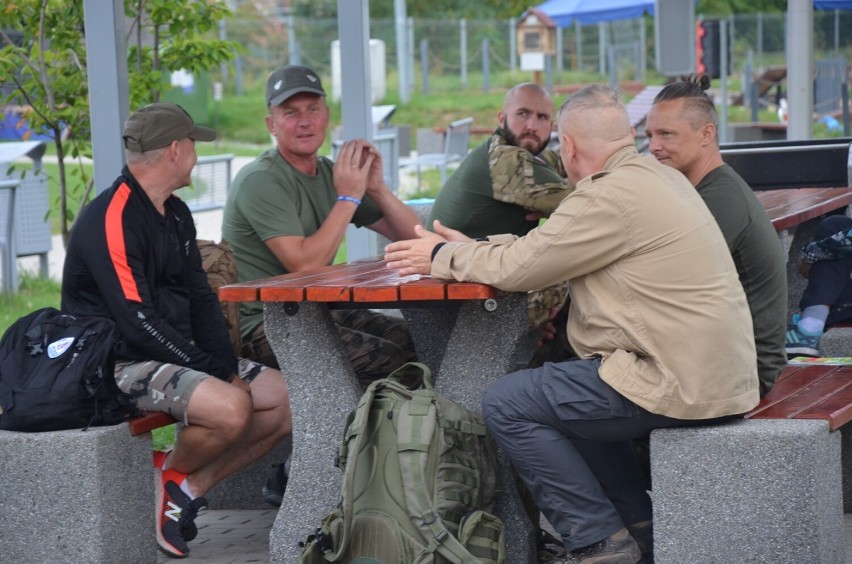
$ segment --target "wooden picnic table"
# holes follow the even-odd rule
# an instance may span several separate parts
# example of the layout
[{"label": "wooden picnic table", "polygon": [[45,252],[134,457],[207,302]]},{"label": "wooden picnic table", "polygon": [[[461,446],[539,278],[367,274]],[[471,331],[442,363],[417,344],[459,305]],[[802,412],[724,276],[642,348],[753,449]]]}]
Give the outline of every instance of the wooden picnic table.
[{"label": "wooden picnic table", "polygon": [[758,191],[754,192],[769,216],[776,230],[781,231],[791,228],[810,220],[852,204],[852,187],[835,187],[833,188],[801,188]]},{"label": "wooden picnic table", "polygon": [[[330,310],[364,308],[397,310],[407,319],[419,360],[429,366],[438,392],[477,412],[484,390],[494,379],[526,365],[532,354],[538,333],[529,332],[526,293],[504,293],[484,284],[455,282],[418,276],[399,277],[398,272],[387,268],[382,258],[370,258],[308,271],[220,287],[219,298],[225,301],[262,301],[266,332],[288,384],[293,421],[293,455],[288,486],[270,537],[270,560],[294,563],[302,550],[297,545],[320,525],[324,516],[338,504],[342,472],[333,466],[347,417],[362,393],[331,317]],[[498,487],[495,511],[506,523],[508,562],[535,562],[535,530],[525,514],[507,458],[498,453]]]}]

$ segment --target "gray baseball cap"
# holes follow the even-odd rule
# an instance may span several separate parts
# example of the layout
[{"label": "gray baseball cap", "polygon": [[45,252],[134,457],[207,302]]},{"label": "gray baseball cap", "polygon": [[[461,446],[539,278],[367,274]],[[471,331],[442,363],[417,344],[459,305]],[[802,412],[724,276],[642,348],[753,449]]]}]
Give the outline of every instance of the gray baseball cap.
[{"label": "gray baseball cap", "polygon": [[215,130],[195,124],[187,112],[179,105],[168,103],[152,103],[133,113],[125,123],[123,138],[125,148],[131,151],[141,153],[165,147],[174,141],[188,138],[199,141],[214,141],[217,135]]},{"label": "gray baseball cap", "polygon": [[291,65],[277,70],[271,73],[267,81],[266,90],[267,107],[278,105],[297,93],[308,92],[322,96],[326,96],[319,77],[308,67],[296,65]]}]

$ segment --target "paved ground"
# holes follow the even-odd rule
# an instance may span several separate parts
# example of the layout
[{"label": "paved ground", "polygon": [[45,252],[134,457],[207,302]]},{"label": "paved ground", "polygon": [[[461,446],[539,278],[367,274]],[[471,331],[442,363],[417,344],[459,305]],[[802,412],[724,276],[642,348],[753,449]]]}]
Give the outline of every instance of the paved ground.
[{"label": "paved ground", "polygon": [[[198,517],[199,534],[196,540],[190,543],[191,552],[188,558],[180,560],[187,563],[230,564],[265,562],[269,561],[268,534],[276,515],[276,510],[237,510],[223,511],[207,511]],[[852,514],[846,514],[844,520],[846,536],[846,544],[847,564],[852,564]],[[162,564],[178,562],[162,553],[157,561]]]}]

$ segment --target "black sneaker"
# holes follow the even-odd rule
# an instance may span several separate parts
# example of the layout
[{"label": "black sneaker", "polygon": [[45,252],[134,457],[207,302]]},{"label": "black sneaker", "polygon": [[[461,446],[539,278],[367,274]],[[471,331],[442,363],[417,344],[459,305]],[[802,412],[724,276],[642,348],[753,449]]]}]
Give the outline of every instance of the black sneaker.
[{"label": "black sneaker", "polygon": [[[164,477],[157,489],[156,513],[156,535],[159,548],[167,555],[178,558],[183,558],[189,555],[189,549],[186,543],[197,535],[197,529],[194,524],[194,520],[198,513],[207,507],[207,500],[202,497],[191,499],[180,487],[175,481]],[[171,472],[167,470],[164,475]]]},{"label": "black sneaker", "polygon": [[287,463],[282,463],[273,465],[274,470],[268,479],[266,484],[262,489],[262,497],[265,502],[275,507],[280,507],[282,503],[288,480]]}]

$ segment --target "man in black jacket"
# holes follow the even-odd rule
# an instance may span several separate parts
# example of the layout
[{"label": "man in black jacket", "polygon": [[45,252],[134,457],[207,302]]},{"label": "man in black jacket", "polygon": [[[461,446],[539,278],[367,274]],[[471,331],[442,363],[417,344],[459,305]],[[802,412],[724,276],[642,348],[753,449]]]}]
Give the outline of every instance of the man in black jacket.
[{"label": "man in black jacket", "polygon": [[128,118],[123,135],[127,164],[111,188],[100,194],[81,212],[71,233],[63,273],[62,308],[67,314],[107,316],[115,321],[119,334],[115,375],[120,388],[134,396],[141,411],[165,411],[184,424],[171,451],[154,453],[154,463],[163,476],[157,491],[157,541],[162,551],[177,558],[188,555],[187,543],[198,533],[193,521],[198,510],[206,507],[205,492],[220,480],[260,458],[292,430],[286,382],[280,372],[234,355],[216,296],[210,290],[197,247],[194,222],[188,207],[172,192],[190,184],[190,175],[197,159],[194,142],[215,140],[215,131],[194,124],[190,116],[178,105],[159,103],[144,107]]}]

